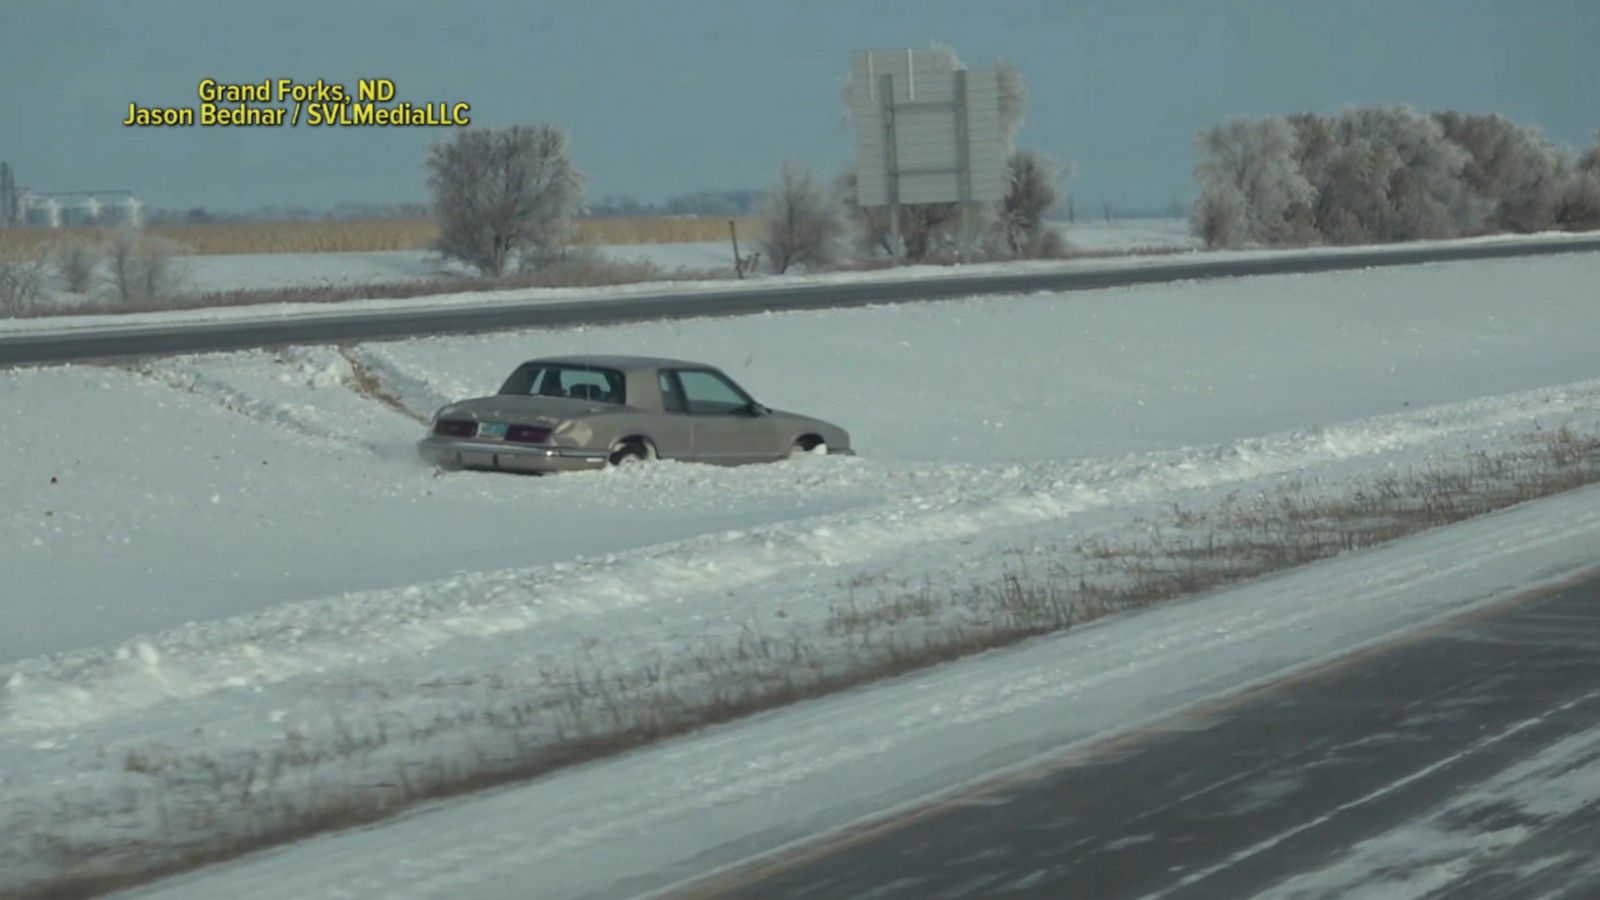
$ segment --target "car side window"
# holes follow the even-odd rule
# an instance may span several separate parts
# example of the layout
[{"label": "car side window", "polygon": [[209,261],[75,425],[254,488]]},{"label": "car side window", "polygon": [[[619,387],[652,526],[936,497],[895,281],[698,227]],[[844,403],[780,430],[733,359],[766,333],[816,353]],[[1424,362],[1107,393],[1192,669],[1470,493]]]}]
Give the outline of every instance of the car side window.
[{"label": "car side window", "polygon": [[688,408],[687,404],[675,378],[673,373],[663,371],[657,374],[662,399],[663,409],[669,412],[687,412]]},{"label": "car side window", "polygon": [[750,399],[727,379],[716,373],[702,370],[681,370],[676,372],[689,412],[697,414],[730,414],[738,412],[748,407]]}]

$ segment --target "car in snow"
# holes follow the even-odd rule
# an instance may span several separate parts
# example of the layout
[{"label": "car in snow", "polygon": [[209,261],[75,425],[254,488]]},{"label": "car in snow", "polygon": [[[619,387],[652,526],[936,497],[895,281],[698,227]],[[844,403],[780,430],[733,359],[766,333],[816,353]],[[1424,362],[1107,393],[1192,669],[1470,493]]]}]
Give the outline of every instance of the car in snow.
[{"label": "car in snow", "polygon": [[825,421],[767,408],[716,367],[682,360],[625,356],[576,356],[530,360],[515,368],[495,395],[449,404],[438,411],[417,449],[425,460],[443,468],[502,470],[539,473],[591,469],[659,458],[730,465],[781,460],[802,453],[851,454],[848,432]]}]

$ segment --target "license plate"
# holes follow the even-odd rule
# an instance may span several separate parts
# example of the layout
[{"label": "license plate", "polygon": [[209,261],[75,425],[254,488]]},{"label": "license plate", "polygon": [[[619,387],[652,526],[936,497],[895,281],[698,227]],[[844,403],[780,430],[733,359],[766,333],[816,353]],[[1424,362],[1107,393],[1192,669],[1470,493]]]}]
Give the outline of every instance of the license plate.
[{"label": "license plate", "polygon": [[499,422],[481,422],[478,427],[478,436],[485,438],[504,439],[507,433],[508,428],[508,424]]}]

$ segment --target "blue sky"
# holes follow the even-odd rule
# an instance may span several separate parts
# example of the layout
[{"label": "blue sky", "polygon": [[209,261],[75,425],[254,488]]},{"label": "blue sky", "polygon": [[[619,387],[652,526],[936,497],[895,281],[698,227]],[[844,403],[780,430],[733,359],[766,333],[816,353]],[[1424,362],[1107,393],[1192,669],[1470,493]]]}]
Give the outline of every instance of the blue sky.
[{"label": "blue sky", "polygon": [[1090,204],[1159,208],[1190,193],[1191,141],[1198,128],[1227,117],[1383,103],[1497,112],[1538,126],[1560,144],[1585,147],[1600,124],[1600,6],[1596,0],[1388,0],[1384,2],[892,2],[635,2],[631,0],[390,2],[158,0],[5,0],[0,5],[0,153],[27,186],[54,190],[130,188],[153,205],[241,210],[262,206],[401,202],[425,197],[421,160],[436,131],[404,129],[130,129],[120,126],[128,105],[193,105],[200,78],[237,81],[395,79],[401,99],[468,101],[479,124],[555,121],[568,129],[593,197],[625,193],[648,201],[694,191],[763,186],[782,159],[802,160],[832,173],[849,161],[850,138],[837,95],[852,49],[949,44],[974,68],[1008,57],[1025,73],[1032,94],[1020,143],[1076,164],[1075,194]]}]

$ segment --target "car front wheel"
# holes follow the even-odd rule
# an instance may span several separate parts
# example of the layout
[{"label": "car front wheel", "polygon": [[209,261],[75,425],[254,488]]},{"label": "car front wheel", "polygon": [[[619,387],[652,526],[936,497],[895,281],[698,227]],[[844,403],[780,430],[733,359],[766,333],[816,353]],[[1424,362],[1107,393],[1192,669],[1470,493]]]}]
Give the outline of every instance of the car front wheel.
[{"label": "car front wheel", "polygon": [[646,461],[651,458],[648,448],[638,442],[630,441],[616,447],[609,456],[609,465],[614,466],[629,465]]},{"label": "car front wheel", "polygon": [[822,455],[828,452],[827,443],[817,438],[803,438],[793,442],[788,455],[791,459],[810,454]]}]

